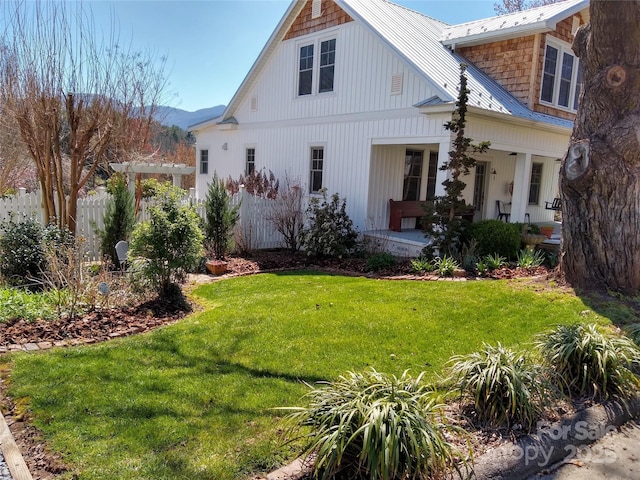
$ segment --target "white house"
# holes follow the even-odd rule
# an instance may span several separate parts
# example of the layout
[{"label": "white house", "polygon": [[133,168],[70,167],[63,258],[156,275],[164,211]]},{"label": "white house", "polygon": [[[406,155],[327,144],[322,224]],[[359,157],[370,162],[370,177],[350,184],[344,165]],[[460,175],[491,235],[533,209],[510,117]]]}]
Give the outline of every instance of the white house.
[{"label": "white house", "polygon": [[[555,212],[544,207],[556,197],[560,162],[566,152],[578,99],[581,80],[578,60],[570,48],[575,29],[588,21],[588,0],[570,0],[538,8],[458,25],[450,25],[385,0],[294,0],[221,117],[190,126],[197,139],[197,195],[203,198],[214,172],[220,177],[236,177],[253,169],[271,170],[277,176],[299,181],[311,196],[323,187],[346,198],[349,216],[360,231],[385,230],[389,223],[389,200],[424,200],[443,193],[442,183],[447,173],[437,168],[448,159],[452,136],[443,126],[451,118],[458,92],[460,62],[468,65],[469,109],[466,135],[477,141],[491,141],[491,147],[466,180],[466,200],[476,206],[476,219],[497,218],[497,200],[509,204],[511,221],[523,221],[528,213],[532,222],[551,221]],[[403,228],[413,228],[415,219],[404,219]]]}]

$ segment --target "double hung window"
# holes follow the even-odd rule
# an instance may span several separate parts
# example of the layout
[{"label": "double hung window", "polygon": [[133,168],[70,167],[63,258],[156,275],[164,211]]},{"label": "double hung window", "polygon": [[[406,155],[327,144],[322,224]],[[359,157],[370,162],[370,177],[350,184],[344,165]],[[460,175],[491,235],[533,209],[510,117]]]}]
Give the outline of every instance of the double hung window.
[{"label": "double hung window", "polygon": [[572,52],[569,46],[564,44],[549,37],[547,41],[542,78],[540,99],[542,103],[550,104],[564,109],[573,110],[577,109],[582,79],[582,75],[579,60]]},{"label": "double hung window", "polygon": [[314,54],[316,50],[316,43],[309,44],[300,46],[299,51],[298,74],[298,96],[314,95],[314,93],[321,93],[332,92],[334,89],[334,83],[336,56],[336,38],[318,42],[320,54],[318,59]]}]

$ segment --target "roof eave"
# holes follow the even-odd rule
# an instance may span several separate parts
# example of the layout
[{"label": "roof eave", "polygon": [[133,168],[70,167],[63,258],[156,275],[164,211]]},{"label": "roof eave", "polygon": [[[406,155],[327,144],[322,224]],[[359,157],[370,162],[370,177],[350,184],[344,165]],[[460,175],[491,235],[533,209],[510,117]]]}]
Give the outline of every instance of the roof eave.
[{"label": "roof eave", "polygon": [[223,121],[229,117],[232,116],[239,102],[255,79],[268,58],[277,47],[278,41],[282,38],[302,9],[305,4],[305,0],[293,0],[289,7],[274,30],[238,89],[227,106],[222,115]]},{"label": "roof eave", "polygon": [[[541,130],[551,131],[555,133],[567,134],[570,135],[573,128],[521,117],[508,113],[503,113],[472,106],[468,106],[468,112],[473,116],[478,116],[503,121],[507,121],[511,125],[516,125],[526,127],[534,127]],[[447,103],[448,104],[426,105],[417,107],[420,113],[428,115],[447,113],[452,113],[455,109],[455,104]]]},{"label": "roof eave", "polygon": [[483,44],[491,42],[504,40],[551,31],[555,30],[555,23],[551,24],[547,21],[545,22],[539,22],[535,24],[524,25],[497,32],[493,31],[462,37],[440,40],[443,45],[454,49],[458,46],[471,46]]},{"label": "roof eave", "polygon": [[187,126],[187,131],[197,131],[218,124],[218,120],[222,117],[221,116],[217,116],[212,118],[201,121],[191,125]]}]

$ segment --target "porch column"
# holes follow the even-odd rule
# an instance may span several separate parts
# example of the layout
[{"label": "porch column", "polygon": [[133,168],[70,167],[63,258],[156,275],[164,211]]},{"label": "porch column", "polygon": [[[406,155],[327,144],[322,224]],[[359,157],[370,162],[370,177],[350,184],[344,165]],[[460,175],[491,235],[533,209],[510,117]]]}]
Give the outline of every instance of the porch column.
[{"label": "porch column", "polygon": [[517,153],[514,177],[514,181],[510,220],[512,222],[525,222],[525,214],[528,203],[531,168],[531,153]]},{"label": "porch column", "polygon": [[448,177],[449,172],[446,170],[440,170],[440,169],[444,163],[449,161],[449,152],[451,149],[451,143],[449,139],[448,141],[439,143],[438,158],[438,168],[436,176],[435,196],[444,196],[446,193],[444,186],[442,184]]}]

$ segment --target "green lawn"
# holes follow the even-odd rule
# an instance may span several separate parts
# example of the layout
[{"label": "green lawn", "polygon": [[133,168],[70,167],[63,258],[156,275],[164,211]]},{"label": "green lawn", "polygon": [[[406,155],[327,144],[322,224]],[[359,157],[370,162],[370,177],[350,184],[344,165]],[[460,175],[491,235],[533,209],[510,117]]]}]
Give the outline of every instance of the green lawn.
[{"label": "green lawn", "polygon": [[282,425],[273,407],[297,405],[307,388],[301,383],[332,378],[348,370],[360,370],[370,366],[380,371],[399,374],[403,371],[437,373],[452,354],[467,353],[479,348],[483,341],[511,345],[525,343],[548,326],[579,321],[586,306],[578,297],[551,288],[538,292],[527,284],[490,281],[446,282],[383,281],[306,272],[249,276],[206,285],[194,291],[207,308],[172,326],[146,334],[94,346],[12,356],[11,395],[16,399],[28,396],[35,421],[55,450],[62,452],[79,479],[247,479],[253,471],[266,471],[295,454],[290,447],[283,447],[277,432]]}]

